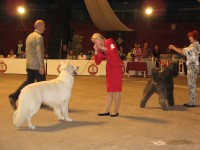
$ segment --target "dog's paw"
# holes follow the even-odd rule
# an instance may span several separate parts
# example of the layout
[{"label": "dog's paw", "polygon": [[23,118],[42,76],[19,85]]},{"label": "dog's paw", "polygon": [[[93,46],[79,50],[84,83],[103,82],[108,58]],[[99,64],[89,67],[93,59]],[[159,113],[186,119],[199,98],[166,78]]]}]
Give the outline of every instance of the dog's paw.
[{"label": "dog's paw", "polygon": [[69,117],[64,120],[67,121],[72,122],[72,118],[69,118]]},{"label": "dog's paw", "polygon": [[29,126],[30,131],[31,130],[35,130],[37,128],[34,126]]},{"label": "dog's paw", "polygon": [[162,108],[162,110],[167,110],[167,107],[166,100],[164,100],[160,99],[159,102],[159,103]]},{"label": "dog's paw", "polygon": [[146,102],[142,101],[140,103],[140,108],[145,108],[146,104]]}]

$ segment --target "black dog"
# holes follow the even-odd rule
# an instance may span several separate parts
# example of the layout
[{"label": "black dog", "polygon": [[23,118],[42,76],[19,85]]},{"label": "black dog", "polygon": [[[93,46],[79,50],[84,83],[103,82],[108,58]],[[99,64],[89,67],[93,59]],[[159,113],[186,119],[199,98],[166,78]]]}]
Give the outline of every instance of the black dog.
[{"label": "black dog", "polygon": [[165,110],[167,109],[166,99],[167,100],[168,106],[174,106],[174,99],[173,92],[174,86],[173,77],[176,77],[178,74],[178,64],[177,62],[173,62],[168,66],[161,72],[156,68],[152,69],[152,74],[153,78],[149,80],[143,92],[143,99],[141,100],[140,107],[143,108],[145,107],[148,100],[152,95],[152,94],[156,92],[158,94],[159,98],[159,103],[164,111]]}]

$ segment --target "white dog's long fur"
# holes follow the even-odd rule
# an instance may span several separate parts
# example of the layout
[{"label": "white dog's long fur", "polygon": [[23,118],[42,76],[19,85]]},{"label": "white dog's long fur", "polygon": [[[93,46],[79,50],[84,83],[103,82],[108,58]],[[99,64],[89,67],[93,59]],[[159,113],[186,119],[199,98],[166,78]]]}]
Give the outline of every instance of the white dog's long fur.
[{"label": "white dog's long fur", "polygon": [[27,119],[28,123],[29,129],[35,129],[35,126],[33,126],[31,120],[34,114],[36,114],[39,110],[42,103],[46,104],[54,109],[54,111],[56,114],[59,120],[72,121],[72,120],[68,115],[68,103],[71,96],[71,92],[73,85],[74,81],[73,72],[74,71],[78,69],[78,67],[74,67],[70,65],[63,62],[61,62],[61,71],[58,77],[55,79],[48,81],[39,82],[27,85],[21,92],[20,96],[19,97],[19,102],[18,107],[16,111],[13,116],[13,123],[18,129]]}]

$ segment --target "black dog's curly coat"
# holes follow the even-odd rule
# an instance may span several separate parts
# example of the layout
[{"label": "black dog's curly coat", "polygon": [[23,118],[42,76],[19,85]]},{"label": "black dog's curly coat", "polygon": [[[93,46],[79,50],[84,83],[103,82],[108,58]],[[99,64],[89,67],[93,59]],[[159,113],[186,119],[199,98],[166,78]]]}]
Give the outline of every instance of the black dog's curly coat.
[{"label": "black dog's curly coat", "polygon": [[173,93],[174,85],[173,78],[177,76],[178,74],[178,63],[176,62],[172,62],[171,64],[164,69],[164,71],[160,72],[159,71],[157,68],[152,69],[152,79],[149,80],[143,92],[143,97],[140,104],[140,107],[143,108],[145,107],[147,102],[152,95],[153,93],[157,93],[159,97],[159,103],[164,111],[165,109],[166,111],[167,107],[166,100],[168,104],[168,106],[174,106],[174,97]]}]

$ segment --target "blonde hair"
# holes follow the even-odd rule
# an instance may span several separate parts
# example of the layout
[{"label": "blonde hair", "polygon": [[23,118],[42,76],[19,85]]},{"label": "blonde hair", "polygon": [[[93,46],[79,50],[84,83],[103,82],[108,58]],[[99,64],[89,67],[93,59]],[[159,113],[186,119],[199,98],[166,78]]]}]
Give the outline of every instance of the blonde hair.
[{"label": "blonde hair", "polygon": [[105,39],[104,36],[99,33],[94,33],[91,38],[92,41],[97,38]]}]

